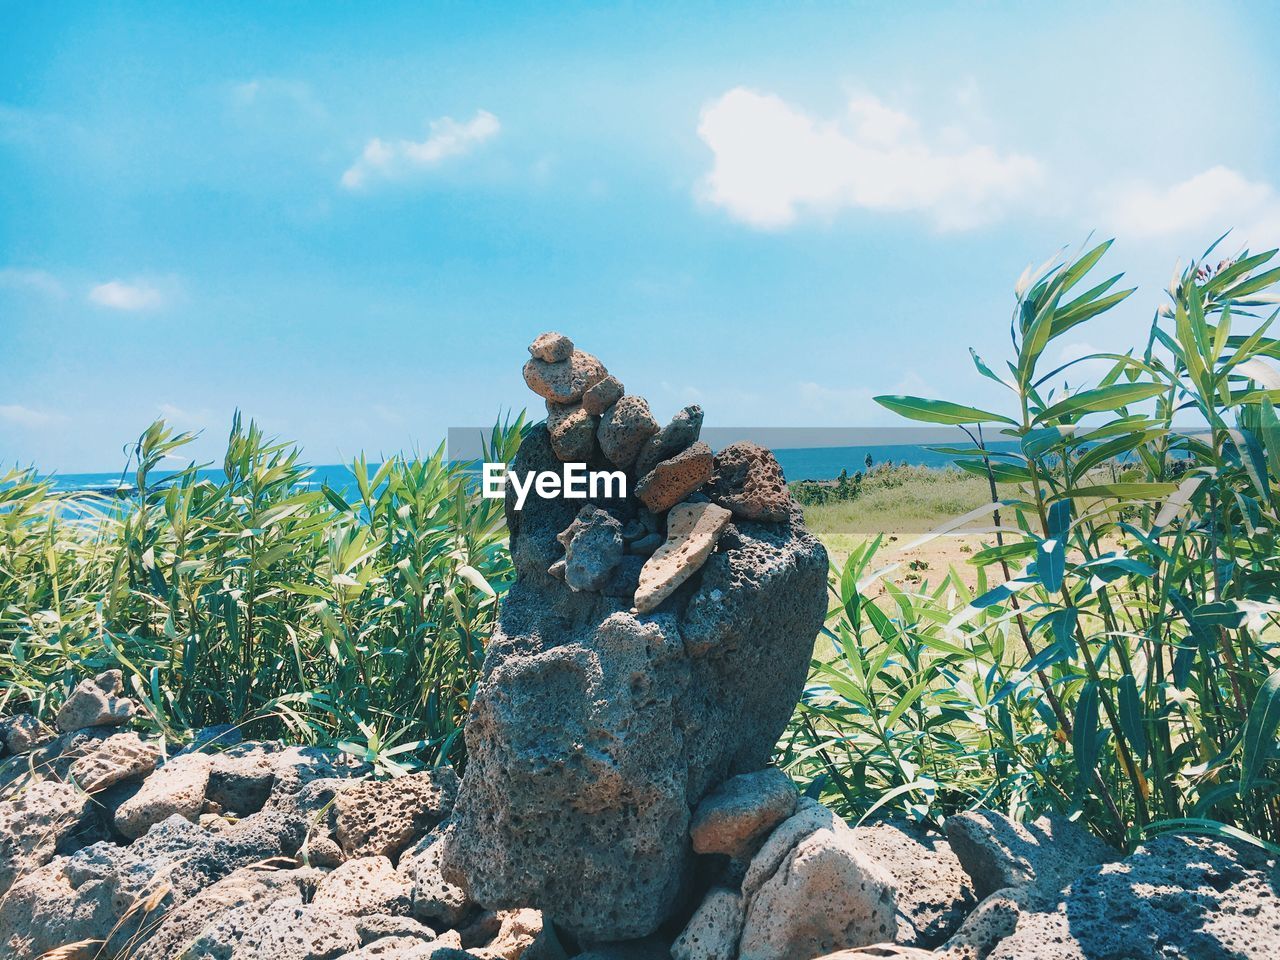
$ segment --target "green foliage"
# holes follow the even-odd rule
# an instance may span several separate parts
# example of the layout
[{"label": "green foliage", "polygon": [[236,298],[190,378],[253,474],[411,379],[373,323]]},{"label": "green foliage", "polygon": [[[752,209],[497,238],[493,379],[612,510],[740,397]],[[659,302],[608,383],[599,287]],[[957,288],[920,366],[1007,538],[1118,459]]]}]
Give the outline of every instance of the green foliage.
[{"label": "green foliage", "polygon": [[[1272,292],[1280,270],[1264,270],[1276,251],[1190,267],[1176,277],[1143,349],[1080,358],[1106,364],[1100,381],[1072,390],[1062,379],[1072,365],[1042,372],[1046,348],[1079,323],[1105,313],[1133,291],[1114,291],[1117,275],[1077,295],[1075,291],[1110,246],[1104,243],[1068,262],[1050,265],[1020,281],[1011,325],[1015,355],[1001,375],[972,354],[978,372],[1009,391],[1007,414],[907,396],[878,398],[886,407],[917,421],[961,424],[975,445],[963,469],[986,476],[995,509],[996,541],[970,558],[981,574],[976,597],[953,572],[932,592],[911,595],[889,584],[885,610],[866,599],[880,540],[861,546],[833,576],[834,607],[813,665],[812,680],[783,747],[782,760],[853,816],[889,801],[917,818],[940,819],[953,810],[983,803],[1030,815],[1052,808],[1081,815],[1101,834],[1126,847],[1165,829],[1245,836],[1264,845],[1280,841],[1276,728],[1280,725],[1280,542],[1280,421],[1273,406],[1280,400],[1280,342],[1266,335],[1273,318],[1255,311],[1280,301]],[[1021,453],[991,452],[984,442],[981,425],[1019,443]]]},{"label": "green foliage", "polygon": [[[0,481],[0,714],[27,708],[49,717],[74,683],[101,669],[120,666],[157,727],[174,732],[222,722],[245,724],[252,735],[331,740],[392,772],[409,756],[432,762],[462,761],[461,726],[496,611],[496,597],[512,574],[500,501],[482,499],[462,465],[447,462],[443,447],[423,459],[390,458],[374,469],[362,456],[351,464],[356,490],[315,489],[296,449],[270,439],[235,417],[218,481],[193,465],[158,478],[157,467],[178,458],[192,438],[157,421],[144,432],[133,450],[135,491],[121,499],[88,493],[60,494],[30,471],[14,471]],[[510,460],[524,428],[522,419],[493,429],[489,442],[491,459]]]}]

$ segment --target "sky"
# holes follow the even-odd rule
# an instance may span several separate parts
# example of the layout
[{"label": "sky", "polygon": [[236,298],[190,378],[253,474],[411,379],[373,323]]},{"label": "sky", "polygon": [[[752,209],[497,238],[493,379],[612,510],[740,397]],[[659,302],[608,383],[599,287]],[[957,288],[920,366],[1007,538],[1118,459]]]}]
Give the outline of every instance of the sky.
[{"label": "sky", "polygon": [[125,446],[157,416],[202,435],[193,453],[219,459],[233,410],[302,445],[312,463],[434,448],[449,427],[488,424],[510,409],[542,413],[519,375],[529,340],[557,329],[597,356],[663,420],[685,403],[702,403],[709,426],[864,426],[895,423],[870,398],[903,392],[981,404],[1002,403],[968,361],[970,345],[992,363],[1006,357],[1014,285],[1024,268],[1093,237],[1117,239],[1105,262],[1141,287],[1125,307],[1080,328],[1061,356],[1140,343],[1173,269],[1231,228],[1230,251],[1280,244],[1280,11],[1268,4],[931,3],[649,4],[0,3],[0,465],[34,465],[46,472],[107,471],[123,466]]}]

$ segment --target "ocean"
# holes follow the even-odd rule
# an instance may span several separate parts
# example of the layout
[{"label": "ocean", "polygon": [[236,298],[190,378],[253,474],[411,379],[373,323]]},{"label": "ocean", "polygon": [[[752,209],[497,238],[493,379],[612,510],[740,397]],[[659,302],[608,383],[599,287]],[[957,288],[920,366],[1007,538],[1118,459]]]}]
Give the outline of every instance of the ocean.
[{"label": "ocean", "polygon": [[[832,447],[779,448],[773,451],[788,481],[809,480],[834,480],[845,469],[851,474],[865,469],[866,456],[870,455],[874,464],[888,462],[940,468],[951,464],[957,458],[922,444],[882,444]],[[132,489],[132,473],[110,472],[68,473],[53,475],[55,489],[69,492],[85,490],[108,492],[120,488]],[[308,484],[318,487],[323,484],[340,492],[354,490],[357,484],[348,466],[338,464],[312,466]],[[226,478],[220,469],[207,469],[202,474],[217,482]],[[989,445],[994,449],[1011,448],[1014,444],[1003,442]],[[172,474],[157,470],[153,475],[157,480]],[[370,474],[377,466],[370,464]]]}]

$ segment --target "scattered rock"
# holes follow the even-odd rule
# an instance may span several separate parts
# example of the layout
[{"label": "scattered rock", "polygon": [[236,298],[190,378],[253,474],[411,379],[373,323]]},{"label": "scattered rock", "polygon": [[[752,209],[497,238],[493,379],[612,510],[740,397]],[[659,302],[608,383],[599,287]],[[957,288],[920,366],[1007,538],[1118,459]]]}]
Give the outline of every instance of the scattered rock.
[{"label": "scattered rock", "polygon": [[656,550],[662,546],[664,539],[660,533],[650,533],[633,541],[627,545],[627,552],[632,555],[643,557],[651,556]]},{"label": "scattered rock", "polygon": [[621,523],[606,511],[591,503],[582,508],[572,523],[557,538],[565,548],[565,582],[575,590],[599,591],[607,584],[614,569],[623,558],[624,548]]},{"label": "scattered rock", "polygon": [[667,541],[644,563],[635,597],[635,609],[642,614],[652,612],[704,563],[714,548],[719,537],[729,522],[731,514],[728,510],[709,503],[699,503],[674,506],[667,515]]},{"label": "scattered rock", "polygon": [[114,818],[115,827],[125,838],[134,839],[145,834],[150,827],[176,814],[192,822],[197,822],[203,807],[210,774],[211,758],[202,754],[189,754],[171,760],[146,779],[140,790],[117,808]]},{"label": "scattered rock", "polygon": [[242,867],[171,910],[151,935],[138,947],[135,960],[169,960],[180,957],[186,960],[230,960],[243,935],[253,926],[271,904],[282,899],[301,898],[313,889],[317,878],[315,871],[270,869]]},{"label": "scattered rock", "polygon": [[608,375],[585,391],[582,400],[583,406],[589,414],[600,416],[617,402],[625,393],[622,383],[614,376]]},{"label": "scattered rock", "polygon": [[713,457],[710,447],[700,441],[693,444],[672,458],[660,462],[640,480],[636,487],[636,494],[649,510],[655,513],[665,512],[709,482],[711,478]]},{"label": "scattered rock", "polygon": [[736,960],[738,953],[738,942],[744,919],[742,897],[737,891],[717,886],[709,891],[687,925],[671,947],[671,957],[675,960]]},{"label": "scattered rock", "polygon": [[0,722],[0,744],[4,749],[0,751],[0,756],[6,751],[10,754],[23,754],[46,744],[54,739],[55,734],[36,717],[30,714],[17,714]]},{"label": "scattered rock", "polygon": [[760,840],[780,822],[792,815],[796,808],[797,792],[789,777],[776,766],[731,778],[720,785],[700,802],[694,813],[689,829],[694,851],[705,854],[723,854],[741,860],[751,854]]},{"label": "scattered rock", "polygon": [[67,774],[84,792],[95,793],[122,782],[147,776],[155,769],[159,759],[159,751],[130,731],[109,736],[86,747],[85,752],[70,763]]},{"label": "scattered rock", "polygon": [[885,821],[853,829],[856,842],[892,877],[896,892],[899,921],[896,941],[901,944],[936,948],[955,932],[977,902],[967,876],[945,838],[905,822]]},{"label": "scattered rock", "polygon": [[0,802],[0,899],[18,878],[51,861],[59,845],[72,835],[86,815],[91,801],[88,795],[72,785],[50,780],[41,780],[32,783],[11,799]]},{"label": "scattered rock", "polygon": [[601,451],[608,460],[616,466],[625,470],[633,465],[643,444],[660,429],[645,399],[635,395],[624,395],[602,415],[597,435]]},{"label": "scattered rock", "polygon": [[442,767],[383,781],[367,781],[337,795],[335,805],[336,838],[347,857],[387,856],[396,857],[415,840],[449,816],[457,789],[457,777],[451,768]]},{"label": "scattered rock", "polygon": [[546,400],[560,404],[571,404],[581,400],[586,390],[603,379],[608,374],[603,365],[592,355],[575,350],[568,359],[550,362],[534,357],[525,364],[523,373],[526,382],[533,391]]},{"label": "scattered rock", "polygon": [[782,522],[790,515],[791,500],[782,471],[775,458],[769,450],[750,442],[739,442],[727,446],[714,456],[714,476],[710,490],[711,500],[730,509],[737,517],[765,522]]},{"label": "scattered rock", "polygon": [[359,949],[361,944],[354,920],[350,917],[312,905],[305,906],[296,901],[281,899],[271,904],[257,921],[244,935],[234,954],[234,960],[327,960]]},{"label": "scattered rock", "polygon": [[690,405],[679,411],[668,424],[645,442],[637,457],[635,468],[637,476],[645,476],[661,462],[675,457],[698,441],[704,417],[702,408],[697,405]]},{"label": "scattered rock", "polygon": [[324,877],[319,883],[312,904],[348,916],[361,916],[377,914],[392,915],[409,915],[411,903],[410,887],[385,856],[369,856],[347,860]]},{"label": "scattered rock", "polygon": [[122,673],[117,668],[103,672],[91,680],[82,681],[74,690],[57,714],[56,725],[59,731],[68,732],[88,727],[103,726],[119,726],[132,718],[136,711],[136,704],[125,696]]},{"label": "scattered rock", "polygon": [[794,816],[777,828],[751,862],[743,882],[745,913],[738,960],[781,960],[792,957],[814,957],[840,949],[864,946],[890,940],[896,931],[896,900],[891,878],[860,848],[850,828],[834,814],[812,801],[803,800]]},{"label": "scattered rock", "polygon": [[569,359],[574,354],[574,345],[572,340],[566,336],[553,332],[547,332],[538,336],[529,346],[529,353],[535,358],[549,363],[553,363]]},{"label": "scattered rock", "polygon": [[630,602],[634,597],[639,584],[640,574],[645,562],[645,556],[627,554],[621,560],[601,592],[606,596],[621,598]]},{"label": "scattered rock", "polygon": [[248,751],[219,753],[211,756],[206,796],[223,810],[244,816],[261,810],[267,801],[275,782],[275,773],[268,754],[263,751],[252,749]]},{"label": "scattered rock", "polygon": [[[529,946],[537,939],[542,929],[542,919],[539,911],[528,909],[498,911],[494,916],[498,928],[484,943],[471,946],[470,953],[480,960],[518,960]],[[463,945],[468,946],[468,940],[464,932]]]},{"label": "scattered rock", "polygon": [[971,879],[977,896],[983,898],[1002,888],[1032,885],[1052,891],[1060,890],[1088,867],[1114,859],[1117,853],[1068,819],[1056,814],[1042,817],[1031,824],[1017,824],[995,811],[975,810],[948,817],[945,826],[952,850]]},{"label": "scattered rock", "polygon": [[560,405],[547,401],[547,424],[551,439],[552,448],[559,460],[566,462],[587,462],[594,455],[598,418],[590,414],[579,404]]},{"label": "scattered rock", "polygon": [[429,927],[411,917],[385,914],[370,914],[356,917],[356,928],[362,943],[366,944],[386,937],[411,938],[421,941],[431,941],[437,939],[438,934]]},{"label": "scattered rock", "polygon": [[1205,837],[1167,835],[1152,839],[1123,861],[1086,866],[1055,905],[1023,911],[1012,934],[995,946],[989,960],[1167,960],[1174,957],[1272,959],[1280,942],[1280,897],[1277,893],[1277,868],[1261,852]]},{"label": "scattered rock", "polygon": [[444,828],[440,827],[432,831],[402,856],[397,871],[411,884],[412,915],[419,920],[439,928],[454,928],[465,922],[477,909],[464,890],[444,878],[441,871],[444,839]]}]

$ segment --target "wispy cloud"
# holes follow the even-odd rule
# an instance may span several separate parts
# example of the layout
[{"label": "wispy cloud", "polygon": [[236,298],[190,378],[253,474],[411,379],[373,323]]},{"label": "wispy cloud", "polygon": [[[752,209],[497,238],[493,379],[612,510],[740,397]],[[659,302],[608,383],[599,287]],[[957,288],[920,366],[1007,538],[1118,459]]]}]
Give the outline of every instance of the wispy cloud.
[{"label": "wispy cloud", "polygon": [[777,96],[737,86],[704,107],[697,132],[714,154],[713,166],[699,187],[705,199],[726,209],[735,218],[762,229],[787,227],[804,214],[833,214],[849,208],[924,213],[941,229],[966,229],[995,219],[1012,203],[1028,194],[1044,175],[1037,159],[1020,153],[1001,153],[989,146],[964,142],[962,131],[947,130],[947,147],[933,144],[912,116],[894,109],[870,95],[852,97],[843,116],[830,120],[812,117]]},{"label": "wispy cloud", "polygon": [[0,421],[12,425],[25,428],[34,428],[45,427],[65,422],[67,418],[61,414],[37,409],[17,404],[0,404]]},{"label": "wispy cloud", "polygon": [[325,117],[327,113],[324,105],[316,96],[310,85],[303,81],[277,77],[259,77],[253,79],[232,84],[230,88],[230,99],[233,109],[243,112],[266,109],[275,112],[280,108],[317,119]]},{"label": "wispy cloud", "polygon": [[430,122],[428,136],[423,141],[371,139],[353,165],[344,172],[340,182],[348,189],[359,189],[375,178],[392,179],[417,171],[436,167],[448,158],[464,155],[498,134],[501,128],[498,118],[485,110],[479,110],[471,120],[461,123],[447,116]]},{"label": "wispy cloud", "polygon": [[0,288],[24,290],[38,293],[56,299],[64,299],[67,295],[66,289],[60,280],[49,272],[37,269],[14,267],[0,268]]},{"label": "wispy cloud", "polygon": [[126,281],[115,279],[94,286],[89,290],[88,297],[89,301],[97,305],[116,310],[132,312],[156,309],[166,303],[166,295],[160,288],[147,281]]},{"label": "wispy cloud", "polygon": [[1218,165],[1180,182],[1164,186],[1145,181],[1136,181],[1110,189],[1100,198],[1104,216],[1118,235],[1142,238],[1170,236],[1216,236],[1230,228],[1238,241],[1269,247],[1280,243],[1280,196],[1270,182],[1249,179],[1233,168]]}]

